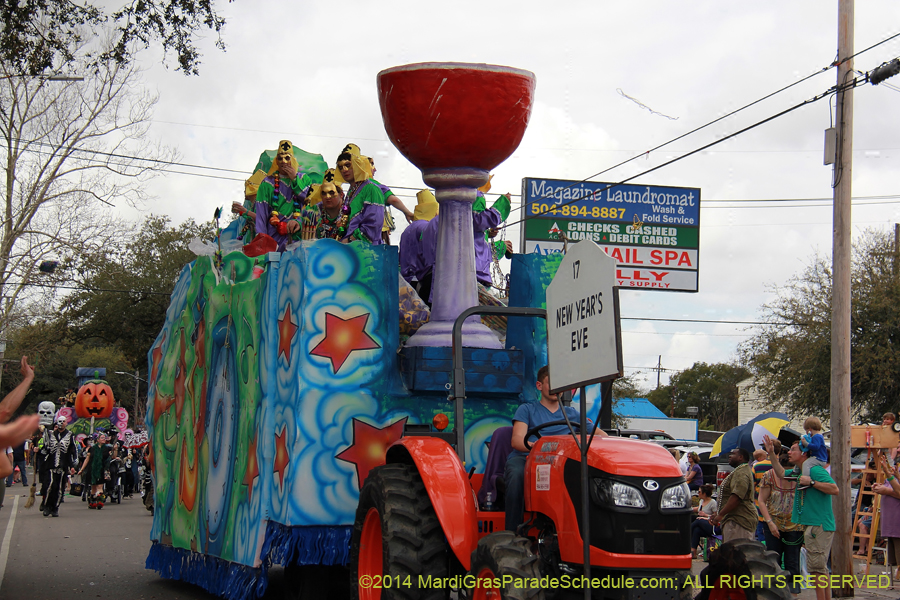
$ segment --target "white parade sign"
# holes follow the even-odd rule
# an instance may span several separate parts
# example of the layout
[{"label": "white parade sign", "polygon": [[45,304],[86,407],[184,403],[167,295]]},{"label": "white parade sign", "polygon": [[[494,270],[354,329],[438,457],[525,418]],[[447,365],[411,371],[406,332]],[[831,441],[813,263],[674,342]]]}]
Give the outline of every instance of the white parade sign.
[{"label": "white parade sign", "polygon": [[584,240],[570,246],[546,292],[548,346],[551,392],[555,393],[620,377],[622,368],[618,305],[614,292],[617,261],[609,256],[594,241]]}]

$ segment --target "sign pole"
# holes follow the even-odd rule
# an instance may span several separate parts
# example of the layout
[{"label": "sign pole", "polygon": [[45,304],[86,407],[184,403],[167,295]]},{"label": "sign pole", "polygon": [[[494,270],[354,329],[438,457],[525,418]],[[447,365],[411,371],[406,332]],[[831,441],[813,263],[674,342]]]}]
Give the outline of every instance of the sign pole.
[{"label": "sign pole", "polygon": [[[583,551],[583,574],[588,582],[591,576],[590,551],[590,516],[589,479],[587,429],[587,411],[586,386],[581,386],[580,391],[580,421],[581,453],[581,496]],[[585,600],[591,600],[591,586],[586,585],[583,587]]]},{"label": "sign pole", "polygon": [[[557,394],[577,387],[580,391],[579,414],[580,436],[573,436],[580,447],[581,471],[581,515],[580,526],[583,544],[583,574],[588,582],[591,576],[590,548],[591,544],[589,470],[588,457],[590,444],[587,429],[587,386],[602,382],[601,409],[607,404],[606,412],[600,415],[597,424],[603,419],[610,420],[611,402],[605,401],[611,390],[610,381],[621,375],[621,336],[619,326],[618,295],[614,287],[616,262],[594,242],[586,240],[572,245],[565,254],[546,292],[548,343],[548,362],[550,369],[551,394]],[[584,600],[590,600],[590,585],[584,587]]]}]

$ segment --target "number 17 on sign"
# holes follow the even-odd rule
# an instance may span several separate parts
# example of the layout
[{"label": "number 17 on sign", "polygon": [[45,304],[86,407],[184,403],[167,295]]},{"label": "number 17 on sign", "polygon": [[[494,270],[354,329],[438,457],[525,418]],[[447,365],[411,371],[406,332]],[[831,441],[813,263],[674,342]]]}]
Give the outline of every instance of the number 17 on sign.
[{"label": "number 17 on sign", "polygon": [[[621,342],[618,309],[614,290],[616,262],[591,240],[584,240],[571,246],[561,262],[556,275],[547,289],[548,360],[550,368],[551,393],[615,379],[622,375]],[[610,311],[609,299],[613,299]],[[582,273],[581,264],[586,267]]]}]

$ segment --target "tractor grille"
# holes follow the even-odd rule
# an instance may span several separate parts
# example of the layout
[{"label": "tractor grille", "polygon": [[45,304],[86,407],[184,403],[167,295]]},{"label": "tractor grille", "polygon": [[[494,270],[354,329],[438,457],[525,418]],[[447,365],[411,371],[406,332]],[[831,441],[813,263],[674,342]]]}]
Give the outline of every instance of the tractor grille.
[{"label": "tractor grille", "polygon": [[[676,512],[660,511],[659,502],[663,490],[672,485],[683,481],[683,477],[667,478],[613,476],[590,466],[589,471],[590,479],[603,478],[628,484],[640,490],[646,504],[644,509],[602,506],[593,495],[590,507],[590,542],[592,546],[610,552],[628,554],[661,555],[682,555],[690,553],[690,507]],[[568,459],[564,467],[564,482],[578,518],[578,525],[581,536],[581,474],[579,461]],[[659,483],[659,489],[649,492],[642,484],[647,478]]]}]

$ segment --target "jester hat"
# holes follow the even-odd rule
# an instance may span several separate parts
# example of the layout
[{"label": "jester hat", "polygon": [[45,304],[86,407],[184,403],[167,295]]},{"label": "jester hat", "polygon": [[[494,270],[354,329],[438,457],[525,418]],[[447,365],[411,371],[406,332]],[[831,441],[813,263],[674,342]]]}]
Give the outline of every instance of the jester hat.
[{"label": "jester hat", "polygon": [[[355,182],[360,182],[372,178],[372,164],[368,157],[361,155],[359,147],[351,142],[345,146],[340,154],[348,153],[351,157],[351,165]],[[335,181],[336,185],[347,183],[340,174],[339,170],[335,168]]]},{"label": "jester hat", "polygon": [[417,193],[417,205],[414,210],[414,220],[423,220],[430,221],[438,212],[439,206],[433,193],[427,189],[423,189]]}]

